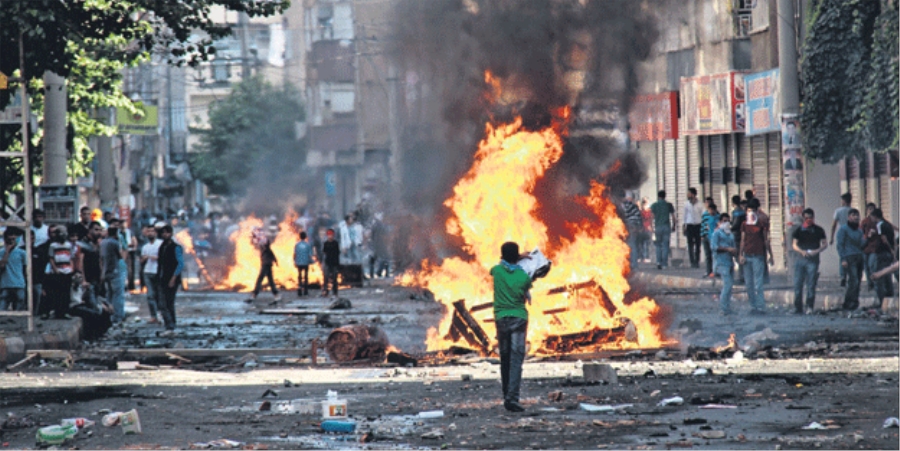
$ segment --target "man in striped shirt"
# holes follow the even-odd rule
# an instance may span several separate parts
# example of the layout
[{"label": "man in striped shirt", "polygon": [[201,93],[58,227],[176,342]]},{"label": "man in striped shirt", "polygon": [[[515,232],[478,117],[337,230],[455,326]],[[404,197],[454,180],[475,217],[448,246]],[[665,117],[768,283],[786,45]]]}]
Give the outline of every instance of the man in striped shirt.
[{"label": "man in striped shirt", "polygon": [[632,270],[637,269],[639,251],[638,246],[638,237],[642,230],[642,219],[640,210],[634,202],[634,196],[630,192],[626,194],[621,206],[622,208],[622,214],[625,224],[628,229],[628,243],[630,250],[630,265]]}]

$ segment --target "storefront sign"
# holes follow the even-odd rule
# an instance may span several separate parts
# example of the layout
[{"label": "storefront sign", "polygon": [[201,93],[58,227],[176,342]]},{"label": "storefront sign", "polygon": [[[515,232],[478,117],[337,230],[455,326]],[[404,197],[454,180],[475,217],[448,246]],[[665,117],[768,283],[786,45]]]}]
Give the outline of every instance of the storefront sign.
[{"label": "storefront sign", "polygon": [[692,77],[682,77],[681,82],[681,100],[682,134],[689,135],[707,135],[726,134],[744,131],[746,122],[744,75],[735,71],[717,74]]},{"label": "storefront sign", "polygon": [[629,136],[632,141],[657,141],[671,139],[678,139],[678,92],[671,91],[655,94],[637,96],[633,100],[629,114]]},{"label": "storefront sign", "polygon": [[158,131],[158,110],[157,106],[146,105],[140,102],[134,102],[134,106],[137,108],[138,112],[134,114],[123,108],[118,108],[116,114],[117,125],[119,134],[142,135],[156,135]]},{"label": "storefront sign", "polygon": [[781,124],[779,120],[781,113],[779,98],[779,68],[754,74],[744,75],[747,97],[746,107],[747,111],[747,121],[746,134],[750,136],[780,131]]}]

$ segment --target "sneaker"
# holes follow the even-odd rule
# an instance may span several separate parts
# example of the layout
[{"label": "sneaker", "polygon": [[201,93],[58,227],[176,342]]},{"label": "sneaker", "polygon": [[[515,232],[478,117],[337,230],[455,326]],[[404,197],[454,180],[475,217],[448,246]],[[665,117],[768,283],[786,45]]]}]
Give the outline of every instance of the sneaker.
[{"label": "sneaker", "polygon": [[275,294],[274,296],[274,300],[276,301],[280,301],[282,298],[280,294],[279,292],[279,294]]},{"label": "sneaker", "polygon": [[147,322],[150,324],[157,324],[161,322],[155,317],[151,317]]},{"label": "sneaker", "polygon": [[504,408],[509,411],[512,412],[521,412],[525,411],[525,409],[522,405],[517,402],[504,402]]},{"label": "sneaker", "polygon": [[805,315],[810,315],[814,314],[814,310],[811,308],[806,308],[805,311]]}]

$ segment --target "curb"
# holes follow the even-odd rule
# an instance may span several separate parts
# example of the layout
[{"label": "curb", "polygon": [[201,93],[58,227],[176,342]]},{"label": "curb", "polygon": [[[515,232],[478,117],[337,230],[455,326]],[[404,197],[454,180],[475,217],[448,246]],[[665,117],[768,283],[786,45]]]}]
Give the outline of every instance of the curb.
[{"label": "curb", "polygon": [[14,363],[26,357],[28,350],[45,350],[49,349],[60,350],[73,350],[79,346],[83,324],[81,318],[75,317],[65,321],[61,330],[54,332],[32,332],[17,336],[0,337],[0,363],[5,365]]}]

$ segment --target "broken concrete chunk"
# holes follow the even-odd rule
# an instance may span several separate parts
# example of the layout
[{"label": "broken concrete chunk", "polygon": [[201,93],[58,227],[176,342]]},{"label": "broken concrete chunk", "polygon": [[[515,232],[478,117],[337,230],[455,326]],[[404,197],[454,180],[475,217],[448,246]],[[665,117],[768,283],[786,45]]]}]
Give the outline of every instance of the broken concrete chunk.
[{"label": "broken concrete chunk", "polygon": [[352,304],[349,299],[341,297],[336,300],[330,304],[329,309],[333,310],[344,309],[348,309],[352,308]]},{"label": "broken concrete chunk", "polygon": [[711,430],[709,431],[701,431],[694,434],[695,436],[706,439],[721,439],[726,437],[725,432],[720,430]]},{"label": "broken concrete chunk", "polygon": [[440,429],[434,429],[421,435],[421,438],[426,439],[439,439],[444,437],[444,432]]}]

